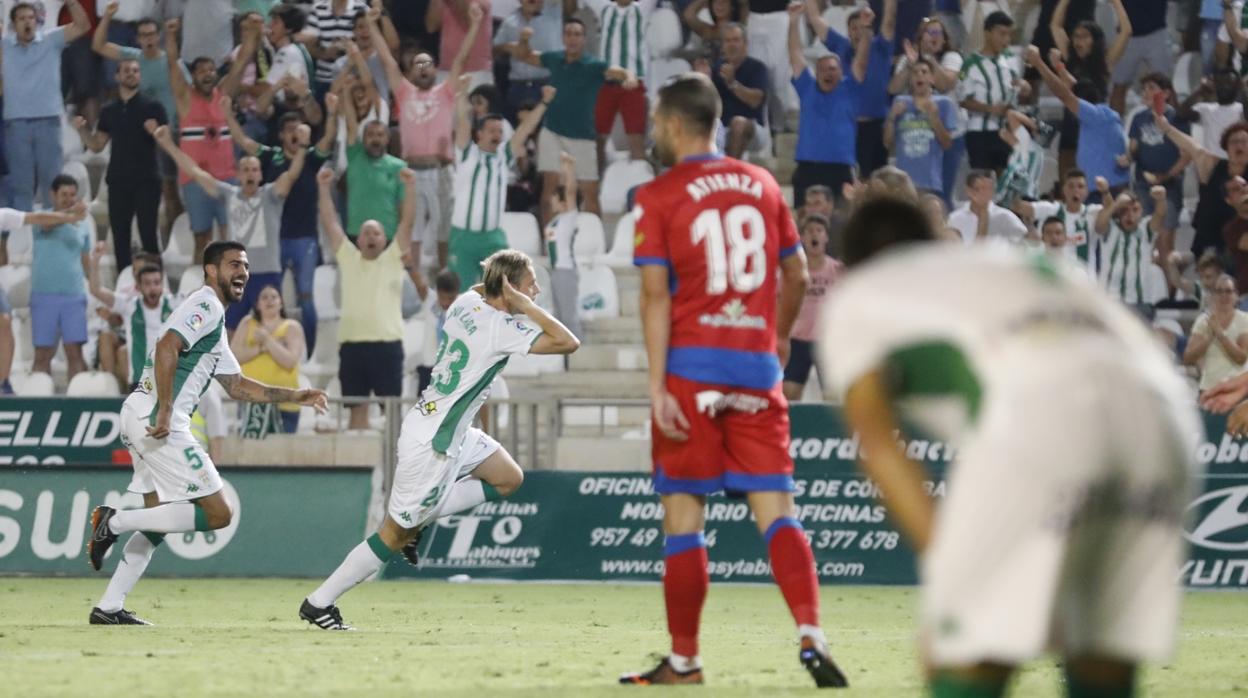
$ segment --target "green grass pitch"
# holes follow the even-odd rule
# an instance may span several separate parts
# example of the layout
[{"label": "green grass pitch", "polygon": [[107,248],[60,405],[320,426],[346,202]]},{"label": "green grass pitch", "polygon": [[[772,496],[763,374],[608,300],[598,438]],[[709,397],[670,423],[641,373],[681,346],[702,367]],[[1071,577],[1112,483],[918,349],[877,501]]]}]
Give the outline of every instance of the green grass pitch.
[{"label": "green grass pitch", "polygon": [[[86,616],[106,583],[101,579],[0,578],[0,696],[317,696],[591,696],[657,690],[614,686],[618,673],[648,668],[666,641],[660,588],[655,585],[450,584],[437,582],[385,582],[362,585],[341,600],[345,618],[361,631],[329,634],[297,620],[298,602],[318,583],[312,580],[155,579],[142,581],[126,605],[159,625],[153,628],[88,626]],[[813,693],[813,685],[798,664],[791,622],[777,590],[767,586],[712,586],[703,620],[703,655],[709,685],[701,689],[672,689],[683,695],[771,697]],[[845,696],[922,695],[913,630],[915,597],[913,588],[823,587],[823,617],[837,657],[854,687]],[[1185,601],[1179,657],[1169,666],[1151,668],[1143,675],[1144,696],[1226,696],[1248,694],[1248,593],[1191,593]],[[1017,680],[1014,695],[1058,696],[1059,675],[1050,660],[1031,664]]]}]

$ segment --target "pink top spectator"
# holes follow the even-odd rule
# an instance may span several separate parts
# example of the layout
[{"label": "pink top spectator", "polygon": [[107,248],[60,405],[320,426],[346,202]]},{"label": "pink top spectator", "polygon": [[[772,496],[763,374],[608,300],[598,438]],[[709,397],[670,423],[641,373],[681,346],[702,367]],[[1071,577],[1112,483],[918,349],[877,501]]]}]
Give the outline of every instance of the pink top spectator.
[{"label": "pink top spectator", "polygon": [[407,160],[434,156],[448,163],[453,161],[452,131],[455,109],[455,87],[447,81],[428,90],[421,90],[405,79],[395,86],[395,93],[400,115],[399,124],[402,157]]},{"label": "pink top spectator", "polygon": [[[180,125],[180,148],[202,168],[218,180],[229,180],[235,177],[234,145],[223,112],[218,103],[221,93],[219,88],[214,88],[210,98],[204,98],[197,90],[191,89],[188,113]],[[179,182],[184,185],[192,180],[185,172],[179,172]]]},{"label": "pink top spectator", "polygon": [[[446,0],[432,0],[441,4],[440,62],[438,68],[442,71],[450,71],[453,60],[462,45],[468,30],[467,24],[461,24]],[[470,0],[481,6],[484,13],[484,20],[466,61],[464,69],[465,73],[491,70],[491,46],[492,42],[491,5],[490,0]]]},{"label": "pink top spectator", "polygon": [[809,269],[810,283],[791,333],[792,339],[810,342],[816,339],[817,324],[821,308],[828,292],[838,279],[842,269],[842,263],[831,257],[825,257],[822,267],[817,270]]}]

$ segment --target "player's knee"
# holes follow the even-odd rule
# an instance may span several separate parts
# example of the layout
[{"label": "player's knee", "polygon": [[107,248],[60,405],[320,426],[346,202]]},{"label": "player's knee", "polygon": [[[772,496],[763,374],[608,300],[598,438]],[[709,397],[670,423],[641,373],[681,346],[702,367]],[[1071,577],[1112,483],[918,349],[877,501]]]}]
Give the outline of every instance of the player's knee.
[{"label": "player's knee", "polygon": [[233,512],[227,504],[223,504],[219,507],[215,507],[211,510],[205,511],[209,530],[216,530],[224,528],[231,524]]},{"label": "player's knee", "polygon": [[518,490],[522,484],[524,479],[524,474],[522,469],[517,465],[512,462],[511,467],[505,469],[497,481],[490,484],[502,497],[508,497]]}]

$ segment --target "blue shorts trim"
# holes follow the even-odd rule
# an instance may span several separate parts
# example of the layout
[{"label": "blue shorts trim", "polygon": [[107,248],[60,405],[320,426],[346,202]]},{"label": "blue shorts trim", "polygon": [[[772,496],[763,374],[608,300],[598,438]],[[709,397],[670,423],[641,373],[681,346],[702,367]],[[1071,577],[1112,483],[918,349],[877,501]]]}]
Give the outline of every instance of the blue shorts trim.
[{"label": "blue shorts trim", "polygon": [[706,540],[703,532],[700,531],[695,533],[666,536],[664,544],[664,553],[665,557],[669,557],[683,553],[694,549],[706,547]]},{"label": "blue shorts trim", "polygon": [[656,464],[653,480],[656,492],[660,494],[686,494],[704,496],[720,491],[724,489],[723,478],[718,476],[704,479],[682,479],[669,477],[663,470],[661,464]]},{"label": "blue shorts trim", "polygon": [[764,535],[765,542],[769,545],[773,537],[783,528],[793,528],[800,532],[804,529],[796,519],[789,517],[782,517],[775,520],[768,528]]},{"label": "blue shorts trim", "polygon": [[659,265],[670,268],[671,266],[670,260],[660,257],[635,257],[633,262],[635,266]]},{"label": "blue shorts trim", "polygon": [[725,385],[760,390],[769,390],[782,380],[783,373],[777,357],[774,353],[703,347],[680,347],[669,349],[667,372],[688,380],[716,385]]},{"label": "blue shorts trim", "polygon": [[735,472],[726,472],[723,477],[724,488],[729,491],[740,492],[772,491],[789,492],[794,491],[794,481],[792,475],[782,474],[750,474]]}]

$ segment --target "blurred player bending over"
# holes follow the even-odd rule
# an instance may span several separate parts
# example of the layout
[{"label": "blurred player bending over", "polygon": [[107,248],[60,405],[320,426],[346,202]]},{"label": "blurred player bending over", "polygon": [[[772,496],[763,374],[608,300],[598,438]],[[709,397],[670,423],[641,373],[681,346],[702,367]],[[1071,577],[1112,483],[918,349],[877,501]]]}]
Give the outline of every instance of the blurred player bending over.
[{"label": "blurred player bending over", "polygon": [[794,511],[787,403],[781,389],[781,370],[789,350],[789,335],[807,286],[806,263],[791,215],[772,176],[764,169],[715,154],[713,143],[722,105],[710,80],[692,72],[676,79],[660,89],[653,131],[660,159],[672,169],[638,191],[634,212],[638,223],[634,263],[642,268],[641,311],[648,359],[653,416],[652,449],[654,483],[664,505],[665,561],[663,583],[672,652],[652,671],[621,677],[625,684],[702,683],[703,677],[698,651],[698,623],[709,583],[703,527],[706,495],[722,490],[746,497],[768,546],[775,578],[799,627],[800,658],[820,686],[846,686],[846,680],[829,656],[818,618],[818,583],[811,551]]},{"label": "blurred player bending over", "polygon": [[[443,335],[429,385],[405,417],[397,445],[398,457],[387,513],[379,530],[352,550],[327,580],[302,602],[299,617],[325,630],[350,630],[335,603],[340,596],[380,570],[399,549],[415,564],[414,544],[424,527],[436,518],[461,512],[515,492],[524,475],[512,456],[495,440],[471,425],[488,396],[491,383],[513,354],[572,354],[580,345],[576,336],[532,300],[540,293],[531,260],[522,252],[501,249],[483,261],[482,282],[460,296],[446,311]],[[528,322],[515,318],[519,314],[527,316]]]},{"label": "blurred player bending over", "polygon": [[[921,635],[933,696],[1002,696],[1012,670],[1051,646],[1061,653],[1069,696],[1131,696],[1138,662],[1167,658],[1175,641],[1180,595],[1177,573],[1183,551],[1180,520],[1196,465],[1192,456],[1201,429],[1192,396],[1146,328],[1072,264],[1001,248],[928,245],[934,234],[918,208],[893,198],[863,203],[845,227],[845,262],[850,268],[825,308],[819,348],[824,371],[843,399],[846,422],[860,436],[865,471],[880,487],[893,517],[921,555]],[[947,499],[937,513],[925,489],[922,467],[906,457],[895,438],[903,412],[929,434],[958,443],[959,457],[949,474]]]},{"label": "blurred player bending over", "polygon": [[191,417],[214,377],[235,400],[276,403],[291,402],[326,409],[326,396],[321,390],[272,387],[246,378],[231,351],[224,327],[225,305],[241,301],[250,274],[245,245],[234,241],[216,241],[205,247],[203,258],[204,286],[187,296],[161,327],[158,341],[147,356],[135,388],[120,408],[121,439],[131,454],[135,473],[127,490],[143,495],[145,509],[119,511],[106,505],[93,510],[87,552],[91,568],[99,570],[109,549],[122,533],[133,532],[103,597],[89,615],[90,624],[151,625],[123,608],[124,599],[142,575],[165,534],[219,529],[230,525],[232,513],[222,491],[222,481],[210,456],[191,432]]}]

